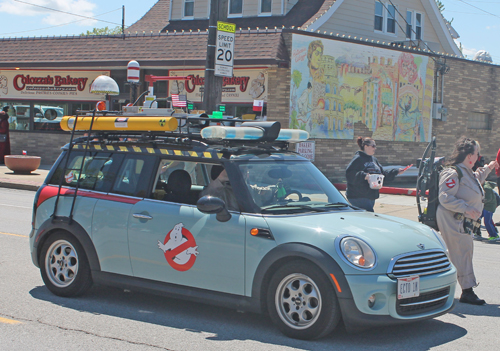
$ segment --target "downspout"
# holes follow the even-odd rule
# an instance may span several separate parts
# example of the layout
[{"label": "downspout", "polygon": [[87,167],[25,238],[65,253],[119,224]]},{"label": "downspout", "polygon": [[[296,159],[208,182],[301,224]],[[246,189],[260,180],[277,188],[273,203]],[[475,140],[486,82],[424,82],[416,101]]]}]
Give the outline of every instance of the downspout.
[{"label": "downspout", "polygon": [[169,23],[172,19],[172,6],[173,0],[170,0],[169,11]]}]

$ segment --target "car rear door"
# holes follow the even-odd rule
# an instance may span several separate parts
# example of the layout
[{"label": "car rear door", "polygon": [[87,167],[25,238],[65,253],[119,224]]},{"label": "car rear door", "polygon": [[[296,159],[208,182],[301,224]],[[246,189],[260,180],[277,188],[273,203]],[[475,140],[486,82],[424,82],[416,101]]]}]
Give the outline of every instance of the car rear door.
[{"label": "car rear door", "polygon": [[102,271],[133,276],[130,260],[128,236],[128,220],[133,206],[145,196],[147,186],[150,181],[151,174],[150,170],[155,168],[156,157],[150,155],[114,153],[113,164],[108,164],[109,168],[103,171],[104,175],[103,181],[109,182],[110,193],[101,193],[94,209],[92,225],[92,237],[101,267]]}]

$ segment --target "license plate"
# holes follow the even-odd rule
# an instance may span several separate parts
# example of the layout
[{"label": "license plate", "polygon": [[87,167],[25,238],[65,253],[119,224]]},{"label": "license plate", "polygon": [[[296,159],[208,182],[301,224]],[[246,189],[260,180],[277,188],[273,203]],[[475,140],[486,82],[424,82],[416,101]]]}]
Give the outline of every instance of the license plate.
[{"label": "license plate", "polygon": [[419,296],[419,276],[409,276],[411,277],[402,278],[398,278],[398,290],[397,288],[398,295],[397,299],[404,299],[408,298],[417,297]]}]

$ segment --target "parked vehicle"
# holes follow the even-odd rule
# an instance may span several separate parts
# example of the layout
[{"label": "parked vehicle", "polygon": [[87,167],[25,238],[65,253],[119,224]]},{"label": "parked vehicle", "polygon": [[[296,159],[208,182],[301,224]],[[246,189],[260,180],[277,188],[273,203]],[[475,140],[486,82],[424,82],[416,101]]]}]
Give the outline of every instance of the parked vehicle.
[{"label": "parked vehicle", "polygon": [[[61,120],[64,115],[64,109],[60,107],[40,105],[34,105],[34,130],[61,130],[60,125]],[[13,105],[13,110],[9,119],[10,128],[18,130],[29,130],[30,110],[30,105]]]},{"label": "parked vehicle", "polygon": [[[335,329],[341,318],[349,331],[369,326],[412,322],[435,317],[450,311],[454,305],[456,270],[448,259],[446,246],[437,232],[426,226],[412,221],[364,211],[352,206],[311,162],[288,149],[288,143],[303,140],[304,131],[281,130],[278,122],[246,122],[240,127],[213,126],[202,129],[200,133],[176,132],[93,132],[92,137],[76,139],[65,147],[35,197],[30,245],[33,263],[40,269],[44,283],[51,292],[59,296],[75,296],[85,293],[94,283],[150,292],[254,312],[267,313],[281,331],[292,338],[311,339],[326,336]],[[220,198],[202,194],[223,167],[226,173],[239,209],[228,209],[228,204]],[[114,126],[123,127],[127,118],[116,117]],[[155,117],[160,125],[166,123],[163,117]]]}]

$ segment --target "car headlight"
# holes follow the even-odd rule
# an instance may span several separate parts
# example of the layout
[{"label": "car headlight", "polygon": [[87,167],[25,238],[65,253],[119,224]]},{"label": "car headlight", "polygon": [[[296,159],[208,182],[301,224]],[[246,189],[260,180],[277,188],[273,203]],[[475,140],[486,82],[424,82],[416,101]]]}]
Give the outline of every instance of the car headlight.
[{"label": "car headlight", "polygon": [[431,229],[431,230],[437,239],[438,240],[445,251],[448,256],[448,254],[449,252],[447,246],[440,233],[433,229]]},{"label": "car headlight", "polygon": [[375,253],[369,245],[362,240],[358,238],[348,236],[343,238],[340,242],[340,250],[349,263],[353,265],[358,268],[366,269],[370,269],[374,267],[376,263],[376,257]]}]

